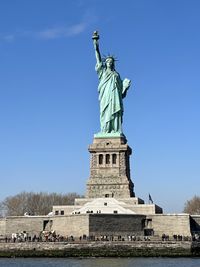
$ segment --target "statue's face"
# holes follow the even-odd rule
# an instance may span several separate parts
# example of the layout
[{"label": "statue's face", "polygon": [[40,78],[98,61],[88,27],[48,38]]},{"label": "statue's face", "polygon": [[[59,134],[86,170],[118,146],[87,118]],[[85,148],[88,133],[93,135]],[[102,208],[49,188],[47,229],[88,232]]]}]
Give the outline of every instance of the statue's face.
[{"label": "statue's face", "polygon": [[112,58],[107,58],[106,61],[106,67],[112,69],[114,68],[114,62]]}]

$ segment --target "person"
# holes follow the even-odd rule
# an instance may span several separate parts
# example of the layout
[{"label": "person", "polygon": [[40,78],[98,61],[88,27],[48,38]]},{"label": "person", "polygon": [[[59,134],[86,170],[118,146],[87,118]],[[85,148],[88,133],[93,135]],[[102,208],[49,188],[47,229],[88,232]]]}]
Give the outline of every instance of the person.
[{"label": "person", "polygon": [[97,32],[94,32],[93,36],[93,40],[96,58],[96,64],[95,68],[98,75],[99,81],[98,90],[99,94],[100,108],[100,117],[101,133],[105,134],[106,133],[118,133],[122,134],[123,105],[122,99],[126,96],[127,91],[130,86],[131,81],[127,79],[121,80],[119,73],[115,69],[115,60],[114,56],[107,56],[105,60],[102,60],[99,48],[99,44],[98,41],[99,37]]}]

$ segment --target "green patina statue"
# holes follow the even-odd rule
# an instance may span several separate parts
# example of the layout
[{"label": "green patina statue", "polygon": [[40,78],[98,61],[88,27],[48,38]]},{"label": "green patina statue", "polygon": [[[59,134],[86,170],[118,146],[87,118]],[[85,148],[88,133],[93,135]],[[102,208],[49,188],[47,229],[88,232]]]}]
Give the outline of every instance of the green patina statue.
[{"label": "green patina statue", "polygon": [[123,107],[123,103],[122,99],[126,96],[127,91],[130,86],[131,81],[127,79],[121,80],[119,73],[115,69],[115,60],[114,56],[108,56],[104,59],[101,58],[99,47],[99,36],[97,31],[95,31],[92,38],[93,40],[96,58],[97,62],[95,68],[97,72],[99,80],[98,90],[99,94],[100,108],[100,118],[101,132],[97,136],[103,136],[110,135],[117,136],[122,134],[122,127]]}]

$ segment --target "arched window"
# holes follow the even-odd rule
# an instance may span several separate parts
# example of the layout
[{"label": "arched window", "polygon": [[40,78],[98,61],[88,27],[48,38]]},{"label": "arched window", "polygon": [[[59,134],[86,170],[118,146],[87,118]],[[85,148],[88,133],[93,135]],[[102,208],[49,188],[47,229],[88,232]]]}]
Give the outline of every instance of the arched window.
[{"label": "arched window", "polygon": [[116,164],[117,155],[116,154],[112,154],[112,163],[115,164]]},{"label": "arched window", "polygon": [[108,154],[106,154],[106,164],[110,164],[110,155]]},{"label": "arched window", "polygon": [[99,165],[102,165],[103,163],[103,154],[100,154],[99,157]]}]

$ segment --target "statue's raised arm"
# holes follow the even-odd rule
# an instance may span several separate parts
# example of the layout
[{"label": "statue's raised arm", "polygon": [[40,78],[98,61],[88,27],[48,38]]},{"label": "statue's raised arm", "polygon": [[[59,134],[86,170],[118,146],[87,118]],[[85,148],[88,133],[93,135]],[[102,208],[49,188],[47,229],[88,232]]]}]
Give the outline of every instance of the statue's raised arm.
[{"label": "statue's raised arm", "polygon": [[95,52],[95,53],[97,64],[100,64],[102,60],[101,61],[101,57],[99,49],[99,44],[98,39],[99,41],[99,36],[97,31],[94,31],[93,36],[92,36]]}]

